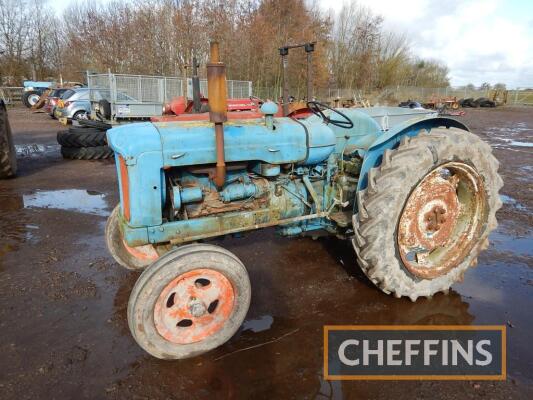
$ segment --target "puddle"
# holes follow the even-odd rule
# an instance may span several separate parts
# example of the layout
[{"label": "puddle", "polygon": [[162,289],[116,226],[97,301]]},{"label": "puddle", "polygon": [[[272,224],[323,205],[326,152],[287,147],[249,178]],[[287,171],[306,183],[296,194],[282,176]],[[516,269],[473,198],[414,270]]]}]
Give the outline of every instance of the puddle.
[{"label": "puddle", "polygon": [[500,198],[504,204],[506,204],[521,211],[527,211],[527,207],[524,205],[520,203],[515,199],[510,196],[502,194],[500,194]]},{"label": "puddle", "polygon": [[490,138],[500,142],[501,143],[493,143],[493,147],[502,147],[506,148],[513,147],[524,147],[528,148],[533,147],[533,137],[529,132],[533,131],[533,129],[527,127],[525,123],[517,123],[504,127],[492,127],[487,129],[486,132]]},{"label": "puddle", "polygon": [[15,145],[16,154],[20,157],[25,157],[44,154],[46,153],[59,152],[60,148],[59,144],[52,145],[32,144],[26,145]]},{"label": "puddle", "polygon": [[22,196],[2,193],[0,196],[0,234],[2,238],[0,242],[0,267],[2,267],[4,257],[9,253],[17,251],[22,243],[27,242],[34,244],[38,242],[36,235],[37,226],[29,223],[28,218],[21,211],[24,207]]},{"label": "puddle", "polygon": [[508,142],[511,146],[524,147],[533,147],[533,143],[526,142],[514,141],[510,141]]},{"label": "puddle", "polygon": [[505,252],[509,252],[515,255],[520,256],[533,257],[533,235],[529,235],[516,237],[511,235],[505,234],[499,230],[497,230],[491,234],[489,238],[489,242],[493,244],[494,250],[501,253]]},{"label": "puddle", "polygon": [[68,190],[46,191],[38,191],[32,194],[23,196],[24,207],[29,208],[41,208],[58,209],[83,213],[102,216],[108,216],[110,212],[105,198],[105,194],[92,191],[77,189],[66,189]]},{"label": "puddle", "polygon": [[256,333],[264,331],[270,329],[272,325],[274,320],[272,316],[268,315],[264,315],[257,319],[251,320],[247,320],[242,324],[243,331],[251,330],[252,332]]}]

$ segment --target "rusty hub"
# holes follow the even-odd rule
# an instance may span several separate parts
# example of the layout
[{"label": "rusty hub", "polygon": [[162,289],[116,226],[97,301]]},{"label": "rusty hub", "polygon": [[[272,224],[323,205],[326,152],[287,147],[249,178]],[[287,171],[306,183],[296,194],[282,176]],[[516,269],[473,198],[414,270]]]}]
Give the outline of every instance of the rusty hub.
[{"label": "rusty hub", "polygon": [[235,292],[231,283],[222,273],[211,269],[197,269],[185,273],[177,277],[163,289],[155,305],[154,312],[154,320],[158,333],[168,341],[179,344],[186,344],[198,342],[206,339],[220,330],[230,317],[234,307]]},{"label": "rusty hub", "polygon": [[398,244],[400,256],[405,267],[412,273],[421,278],[432,279],[446,273],[458,265],[469,253],[477,241],[482,226],[486,218],[487,209],[482,179],[475,169],[463,163],[451,162],[438,167],[425,176],[408,198],[401,215],[398,228]]},{"label": "rusty hub", "polygon": [[446,222],[446,209],[440,206],[436,205],[425,215],[425,220],[427,224],[425,228],[429,231],[437,231],[441,228],[442,224]]}]

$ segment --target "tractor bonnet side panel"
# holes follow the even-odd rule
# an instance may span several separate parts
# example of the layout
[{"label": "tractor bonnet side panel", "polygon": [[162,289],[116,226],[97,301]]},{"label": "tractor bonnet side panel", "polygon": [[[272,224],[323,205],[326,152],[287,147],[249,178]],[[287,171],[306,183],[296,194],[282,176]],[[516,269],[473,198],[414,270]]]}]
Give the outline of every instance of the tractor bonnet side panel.
[{"label": "tractor bonnet side panel", "polygon": [[[305,129],[299,124],[288,118],[276,119],[275,130],[268,129],[262,119],[250,120],[231,121],[224,124],[224,150],[226,162],[250,161],[255,160],[273,164],[295,163],[304,160],[307,154],[307,138]],[[164,165],[171,167],[210,164],[216,163],[216,151],[214,127],[210,122],[195,122],[159,123],[153,124],[161,136],[163,152]]]}]

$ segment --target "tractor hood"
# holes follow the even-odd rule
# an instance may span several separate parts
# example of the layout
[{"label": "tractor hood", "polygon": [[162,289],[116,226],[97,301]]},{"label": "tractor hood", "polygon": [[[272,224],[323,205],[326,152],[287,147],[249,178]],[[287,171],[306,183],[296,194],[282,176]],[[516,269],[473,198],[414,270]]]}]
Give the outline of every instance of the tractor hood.
[{"label": "tractor hood", "polygon": [[[436,116],[435,111],[400,108],[396,107],[376,107],[374,108],[362,108],[338,109],[354,123],[353,129],[345,129],[332,125],[326,125],[318,116],[312,116],[302,120],[296,120],[289,118],[274,118],[274,130],[266,126],[264,118],[237,120],[230,120],[224,124],[225,162],[258,161],[271,164],[284,164],[293,163],[303,165],[315,164],[327,159],[332,152],[341,153],[350,145],[364,152],[377,141],[385,137],[397,127],[407,125]],[[157,153],[161,159],[163,167],[173,167],[212,164],[216,163],[216,148],[214,128],[213,124],[207,121],[174,121],[176,122],[139,123],[123,125],[112,129],[107,132],[108,143],[114,151],[122,156],[128,165],[134,165],[142,153]],[[332,118],[340,119],[328,112]]]},{"label": "tractor hood", "polygon": [[[336,142],[334,131],[320,121],[305,121],[299,122],[289,118],[275,118],[274,129],[269,129],[266,125],[264,119],[232,120],[224,124],[225,158],[226,162],[257,161],[273,164],[284,164],[289,163],[312,164],[325,160],[335,150]],[[214,128],[212,123],[205,121],[165,122],[131,124],[113,128],[107,132],[108,144],[131,165],[145,152],[159,152],[162,157],[163,167],[171,167],[210,164],[216,163],[216,148]]]}]

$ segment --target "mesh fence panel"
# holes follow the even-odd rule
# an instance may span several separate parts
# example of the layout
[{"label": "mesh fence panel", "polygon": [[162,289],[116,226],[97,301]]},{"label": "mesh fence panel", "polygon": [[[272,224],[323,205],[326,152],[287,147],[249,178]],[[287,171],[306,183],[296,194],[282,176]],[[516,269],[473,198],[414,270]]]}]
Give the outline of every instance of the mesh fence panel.
[{"label": "mesh fence panel", "polygon": [[104,99],[111,101],[111,85],[110,76],[107,74],[94,74],[92,75],[88,75],[87,79],[90,92],[90,101],[98,101]]},{"label": "mesh fence panel", "polygon": [[[252,94],[252,88],[251,81],[245,81],[227,80],[227,94],[228,98],[232,99],[239,98],[249,98]],[[206,79],[200,79],[200,92],[204,97],[208,97],[208,87]],[[192,97],[192,93],[190,93],[189,97]]]},{"label": "mesh fence panel", "polygon": [[184,80],[181,78],[164,78],[164,101],[167,102],[171,100],[172,98],[185,95],[184,90]]},{"label": "mesh fence panel", "polygon": [[137,102],[142,102],[142,78],[137,76],[115,75],[115,86],[116,90],[117,102],[122,102],[127,99]]},{"label": "mesh fence panel", "polygon": [[227,82],[228,86],[228,98],[247,98],[252,95],[251,88],[251,83],[248,81],[241,81],[231,80]]},{"label": "mesh fence panel", "polygon": [[[200,79],[200,92],[202,96],[207,98],[208,96],[208,89],[207,80],[205,79]],[[192,91],[189,96],[190,97],[192,97]]]},{"label": "mesh fence panel", "polygon": [[[148,103],[146,104],[158,103],[162,104],[169,101],[174,97],[185,96],[192,98],[192,86],[189,81],[189,88],[186,80],[178,77],[167,77],[119,74],[92,74],[88,76],[88,85],[91,90],[91,101],[97,101],[103,98],[111,102],[116,98],[116,103]],[[252,85],[250,81],[241,81],[227,80],[228,98],[246,98],[252,95]],[[208,97],[207,79],[200,79],[200,91],[203,96]]]}]

